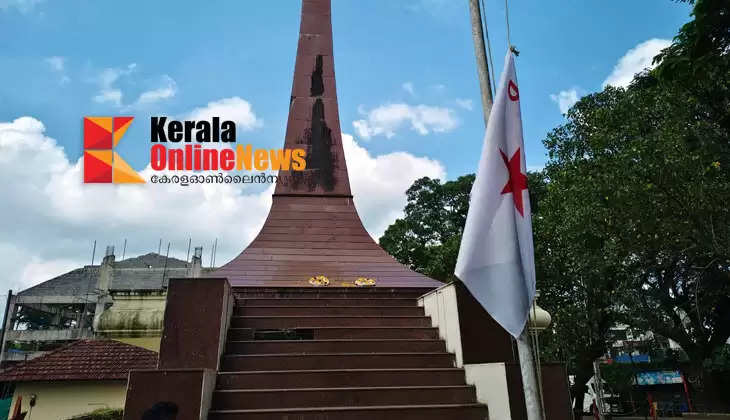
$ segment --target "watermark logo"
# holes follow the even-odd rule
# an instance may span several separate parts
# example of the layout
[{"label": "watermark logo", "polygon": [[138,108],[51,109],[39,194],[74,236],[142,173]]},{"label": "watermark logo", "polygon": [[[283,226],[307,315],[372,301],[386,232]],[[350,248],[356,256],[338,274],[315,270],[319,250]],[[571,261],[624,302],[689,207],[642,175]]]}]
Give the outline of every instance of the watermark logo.
[{"label": "watermark logo", "polygon": [[118,117],[84,117],[83,134],[84,148],[84,183],[145,183],[144,179],[125,162],[118,154],[115,149],[131,124],[134,118],[129,116],[120,116]]},{"label": "watermark logo", "polygon": [[[150,120],[150,168],[153,173],[148,181],[154,184],[179,184],[183,186],[201,183],[234,184],[289,182],[293,172],[305,171],[308,163],[305,148],[281,149],[256,149],[250,144],[237,144],[235,122],[214,117],[209,120],[183,121],[154,116]],[[84,117],[84,183],[143,183],[147,182],[114,151],[134,119],[130,115],[109,117]],[[284,171],[284,176],[269,173]],[[244,172],[261,171],[258,175]]]}]

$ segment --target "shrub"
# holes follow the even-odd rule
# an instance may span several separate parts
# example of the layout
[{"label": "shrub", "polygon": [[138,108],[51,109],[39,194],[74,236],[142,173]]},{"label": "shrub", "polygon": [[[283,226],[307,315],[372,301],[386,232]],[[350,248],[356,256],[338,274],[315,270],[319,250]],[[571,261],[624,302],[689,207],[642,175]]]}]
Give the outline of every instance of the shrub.
[{"label": "shrub", "polygon": [[69,420],[123,420],[123,409],[112,409],[104,408],[95,410],[89,413],[78,415],[68,419]]}]

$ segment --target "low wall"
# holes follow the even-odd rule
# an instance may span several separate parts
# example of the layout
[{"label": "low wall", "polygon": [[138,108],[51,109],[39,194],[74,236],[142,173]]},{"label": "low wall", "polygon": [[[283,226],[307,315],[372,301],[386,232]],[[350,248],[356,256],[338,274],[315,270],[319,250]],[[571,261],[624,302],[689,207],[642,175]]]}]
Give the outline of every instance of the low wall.
[{"label": "low wall", "polygon": [[123,408],[125,404],[125,392],[126,384],[122,381],[81,381],[75,382],[62,381],[58,382],[17,382],[14,392],[9,414],[14,409],[18,396],[22,396],[22,412],[27,412],[30,408],[29,404],[31,395],[36,395],[36,403],[32,410],[30,418],[34,420],[52,420],[67,419],[76,415],[87,413],[102,408]]},{"label": "low wall", "polygon": [[174,407],[177,419],[206,419],[215,385],[216,371],[209,369],[172,369],[168,370],[134,371],[130,373],[126,393],[126,403],[124,409],[124,420],[140,420],[146,412],[155,410],[169,405]]},{"label": "low wall", "polygon": [[147,411],[163,405],[175,406],[178,418],[190,420],[207,418],[221,355],[224,349],[228,328],[233,310],[233,293],[226,278],[170,279],[165,308],[164,322],[157,370],[133,371],[129,375],[124,420],[137,420]]},{"label": "low wall", "polygon": [[[455,282],[443,286],[419,298],[419,305],[423,307],[426,315],[431,316],[433,327],[438,327],[440,337],[445,340],[448,351],[454,353],[457,365],[465,369],[467,382],[475,386],[478,400],[488,406],[490,420],[526,420],[524,397],[517,353],[511,337],[484,309],[461,283]],[[572,418],[567,374],[562,364],[542,363],[542,373],[546,420],[564,420]]]}]

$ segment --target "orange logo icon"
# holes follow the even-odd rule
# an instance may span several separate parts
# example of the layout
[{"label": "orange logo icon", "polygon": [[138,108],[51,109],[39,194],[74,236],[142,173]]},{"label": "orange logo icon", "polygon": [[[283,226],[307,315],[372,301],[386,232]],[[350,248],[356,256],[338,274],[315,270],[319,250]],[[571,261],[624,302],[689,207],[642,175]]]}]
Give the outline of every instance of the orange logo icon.
[{"label": "orange logo icon", "polygon": [[84,183],[145,183],[144,179],[125,162],[114,150],[133,121],[134,117],[84,117]]}]

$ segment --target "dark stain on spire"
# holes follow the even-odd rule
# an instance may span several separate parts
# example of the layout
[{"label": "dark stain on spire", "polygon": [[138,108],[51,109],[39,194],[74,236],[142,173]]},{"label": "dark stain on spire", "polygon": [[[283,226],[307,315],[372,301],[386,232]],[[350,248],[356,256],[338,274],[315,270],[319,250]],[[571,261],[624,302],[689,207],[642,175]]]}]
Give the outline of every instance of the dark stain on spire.
[{"label": "dark stain on spire", "polygon": [[323,72],[323,60],[321,55],[317,55],[315,68],[311,76],[310,96],[315,97],[323,95],[324,91]]},{"label": "dark stain on spire", "polygon": [[323,55],[316,55],[315,67],[311,76],[310,97],[315,99],[312,105],[311,122],[310,127],[306,128],[296,143],[309,146],[306,160],[307,164],[305,172],[292,171],[290,182],[295,190],[303,181],[310,192],[315,191],[318,186],[328,192],[334,189],[336,182],[334,171],[336,167],[336,157],[332,148],[333,144],[332,131],[327,124],[325,114],[325,105],[322,99],[325,89],[323,77]]},{"label": "dark stain on spire", "polygon": [[325,117],[324,102],[318,97],[313,105],[311,127],[311,150],[307,158],[307,167],[315,170],[314,176],[310,180],[309,187],[312,191],[318,184],[326,191],[332,191],[335,183],[334,174],[334,160],[332,154],[332,133],[326,122]]}]

